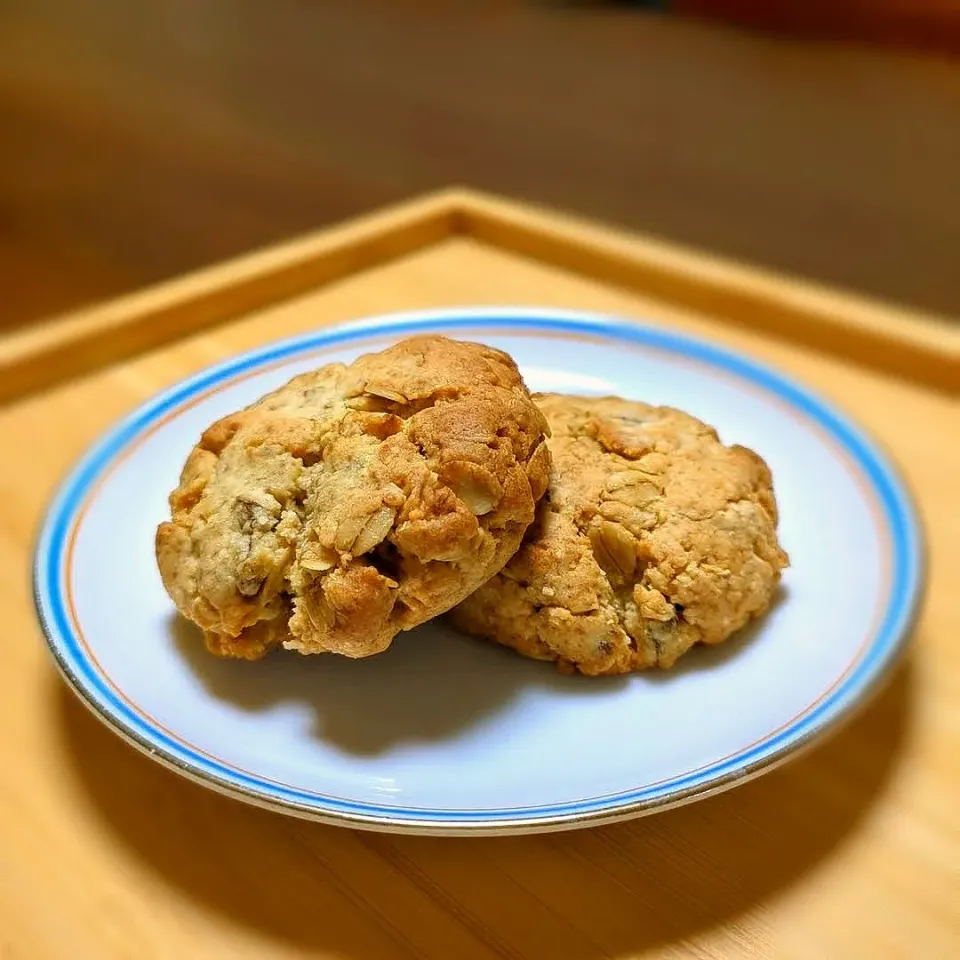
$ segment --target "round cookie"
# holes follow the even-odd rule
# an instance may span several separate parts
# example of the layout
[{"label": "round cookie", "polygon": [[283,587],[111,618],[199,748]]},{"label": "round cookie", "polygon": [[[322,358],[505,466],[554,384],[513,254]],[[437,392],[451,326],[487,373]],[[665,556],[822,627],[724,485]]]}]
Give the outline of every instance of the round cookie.
[{"label": "round cookie", "polygon": [[336,363],[299,376],[242,411],[223,418],[206,430],[183,468],[180,485],[169,497],[173,520],[159,524],[155,551],[164,586],[182,614],[203,628],[208,648],[218,655],[257,659],[279,644],[305,654],[327,651],[361,658],[384,650],[396,635],[450,609],[502,567],[517,548],[546,486],[549,470],[545,419],[531,398],[511,357],[480,344],[428,336],[412,338],[346,365]]},{"label": "round cookie", "polygon": [[561,668],[591,675],[624,673],[653,666],[669,667],[697,642],[717,644],[768,608],[788,558],[776,541],[777,512],[769,470],[759,456],[742,446],[723,446],[713,428],[678,410],[610,397],[593,398],[547,394],[535,396],[550,425],[551,481],[521,548],[503,570],[450,613],[453,623],[467,632],[490,638],[533,658],[558,661]]}]

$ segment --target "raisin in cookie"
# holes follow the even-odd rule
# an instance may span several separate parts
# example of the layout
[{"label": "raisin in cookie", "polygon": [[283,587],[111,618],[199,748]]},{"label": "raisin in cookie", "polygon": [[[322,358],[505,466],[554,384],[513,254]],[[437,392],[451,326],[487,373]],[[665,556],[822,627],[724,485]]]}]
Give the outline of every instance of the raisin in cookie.
[{"label": "raisin in cookie", "polygon": [[622,673],[653,666],[669,667],[697,642],[718,643],[768,607],[788,558],[776,541],[777,512],[769,470],[759,456],[741,446],[723,446],[713,428],[678,410],[619,399],[542,395],[536,398],[551,428],[552,479],[520,550],[502,571],[450,613],[454,623],[467,632],[491,638],[533,658],[558,661],[561,667],[591,675]]},{"label": "raisin in cookie", "polygon": [[530,396],[511,357],[489,347],[437,337],[415,337],[346,365],[336,363],[297,377],[249,407],[210,426],[188,458],[178,488],[169,496],[173,520],[160,524],[156,537],[157,561],[165,587],[183,615],[202,627],[209,649],[218,655],[257,659],[278,644],[303,653],[335,652],[358,658],[384,651],[396,634],[445,612],[496,573],[516,550],[545,489],[549,471],[545,420]]}]

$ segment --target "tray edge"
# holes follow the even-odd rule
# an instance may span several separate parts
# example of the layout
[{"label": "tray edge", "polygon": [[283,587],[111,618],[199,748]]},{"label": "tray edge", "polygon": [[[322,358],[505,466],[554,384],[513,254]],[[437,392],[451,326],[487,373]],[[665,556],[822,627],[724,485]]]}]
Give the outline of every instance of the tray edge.
[{"label": "tray edge", "polygon": [[960,391],[960,325],[948,318],[894,306],[703,253],[680,245],[473,190],[454,186],[140,291],[98,306],[62,315],[0,340],[0,403],[12,401],[152,348],[454,237],[464,236],[553,266],[711,315],[724,322],[811,347],[870,368],[953,393]]}]

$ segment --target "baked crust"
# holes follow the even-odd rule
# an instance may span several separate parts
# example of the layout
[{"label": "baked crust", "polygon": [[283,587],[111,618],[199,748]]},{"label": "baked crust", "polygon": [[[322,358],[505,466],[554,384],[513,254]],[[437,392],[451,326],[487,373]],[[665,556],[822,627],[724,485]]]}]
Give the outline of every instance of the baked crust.
[{"label": "baked crust", "polygon": [[718,644],[768,608],[788,558],[777,542],[777,510],[769,468],[759,456],[742,446],[723,446],[713,428],[678,410],[613,397],[591,398],[549,394],[535,396],[549,423],[552,473],[549,487],[521,547],[506,567],[451,613],[452,622],[465,631],[492,639],[529,657],[557,661],[562,668],[592,675],[623,673],[654,666],[669,667],[696,643]]},{"label": "baked crust", "polygon": [[445,612],[498,571],[516,550],[545,488],[549,470],[545,420],[532,400],[512,359],[497,349],[435,336],[411,338],[345,365],[336,363],[299,376],[247,408],[213,423],[187,458],[179,485],[169,498],[172,518],[156,530],[156,558],[165,587],[182,614],[202,627],[209,649],[217,655],[257,659],[279,644],[302,653],[334,652],[358,658],[384,651],[396,634]]}]

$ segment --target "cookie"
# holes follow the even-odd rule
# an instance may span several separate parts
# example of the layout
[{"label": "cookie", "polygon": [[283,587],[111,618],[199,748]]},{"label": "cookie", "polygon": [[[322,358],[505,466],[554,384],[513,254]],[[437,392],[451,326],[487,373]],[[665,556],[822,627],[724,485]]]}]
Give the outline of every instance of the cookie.
[{"label": "cookie", "polygon": [[770,472],[761,457],[741,446],[723,446],[713,428],[678,410],[614,398],[541,395],[536,398],[549,423],[552,472],[549,487],[521,547],[506,567],[451,613],[452,622],[462,630],[498,641],[531,658],[557,661],[561,668],[591,675],[623,673],[654,666],[669,667],[696,643],[718,644],[769,607],[788,557],[777,543],[777,512]]},{"label": "cookie", "polygon": [[172,519],[159,525],[155,553],[164,585],[180,612],[203,629],[208,648],[217,655],[257,659],[279,644],[305,654],[330,652],[361,658],[385,650],[394,636],[450,609],[498,571],[517,549],[545,489],[549,471],[545,419],[530,396],[511,357],[487,346],[424,335],[361,357],[348,366],[335,363],[297,377],[244,410],[224,418],[207,429],[184,465],[179,486],[169,497]]}]

